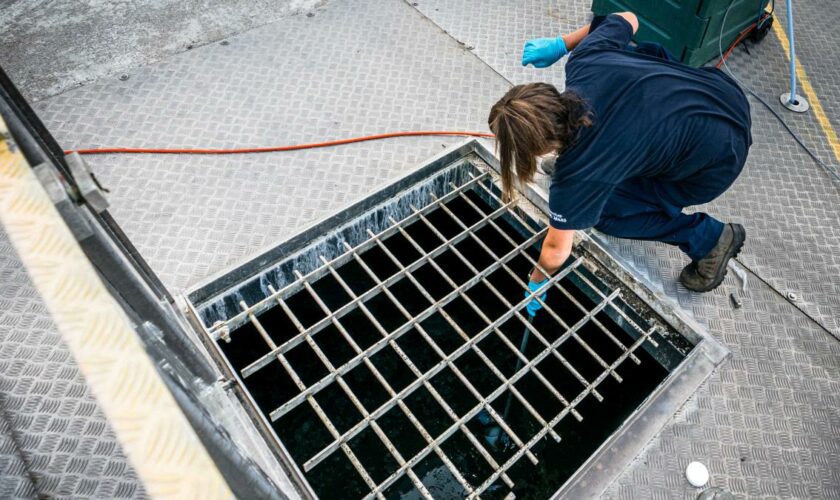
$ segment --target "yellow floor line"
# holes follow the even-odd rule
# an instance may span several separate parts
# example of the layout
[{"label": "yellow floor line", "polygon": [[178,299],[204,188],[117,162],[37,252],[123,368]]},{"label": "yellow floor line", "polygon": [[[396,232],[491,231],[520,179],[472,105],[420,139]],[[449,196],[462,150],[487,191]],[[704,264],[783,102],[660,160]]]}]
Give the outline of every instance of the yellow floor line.
[{"label": "yellow floor line", "polygon": [[[808,101],[813,112],[824,133],[837,161],[840,162],[840,141],[837,134],[827,116],[815,91],[809,80],[798,58],[795,62],[795,72],[805,97]],[[790,61],[789,46],[788,38],[781,24],[781,20],[777,17],[772,24],[774,31],[782,46],[788,62]]]},{"label": "yellow floor line", "polygon": [[233,497],[225,481],[160,377],[124,312],[110,294],[59,214],[18,148],[10,142],[4,121],[0,117],[0,221],[68,347],[149,495],[154,498],[214,500]]}]

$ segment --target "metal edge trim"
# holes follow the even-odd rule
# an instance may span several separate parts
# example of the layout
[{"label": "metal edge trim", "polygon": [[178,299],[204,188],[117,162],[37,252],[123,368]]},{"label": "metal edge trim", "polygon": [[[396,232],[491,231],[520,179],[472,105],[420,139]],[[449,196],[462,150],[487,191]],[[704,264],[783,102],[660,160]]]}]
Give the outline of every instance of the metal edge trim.
[{"label": "metal edge trim", "polygon": [[[680,364],[623,423],[558,490],[551,498],[592,498],[601,495],[638,455],[656,434],[701,385],[730,355],[730,351],[709,333],[707,329],[685,313],[669,298],[656,294],[654,285],[643,276],[638,276],[623,263],[623,259],[605,246],[601,237],[590,232],[578,231],[576,242],[606,269],[611,272],[649,307],[695,346]],[[544,214],[547,210],[548,192],[532,184],[522,194]],[[500,168],[497,158],[483,144],[476,142],[476,154],[498,173]]]},{"label": "metal edge trim", "polygon": [[708,341],[704,340],[690,353],[677,369],[672,372],[625,421],[555,493],[551,499],[570,498],[595,498],[600,496],[640,454],[646,446],[714,371],[720,365],[720,361],[715,361],[714,346],[708,346]]},{"label": "metal edge trim", "polygon": [[234,284],[255,276],[261,271],[280,261],[292,251],[299,249],[315,234],[324,234],[327,229],[336,227],[348,221],[386,199],[404,189],[406,185],[420,180],[476,151],[477,139],[472,138],[445,150],[418,165],[403,176],[382,186],[360,199],[356,200],[305,226],[291,236],[282,238],[282,241],[266,245],[253,256],[217,272],[187,289],[184,294],[191,303],[196,304],[209,301],[221,295]]},{"label": "metal edge trim", "polygon": [[[235,382],[234,388],[238,401],[242,408],[255,424],[257,429],[266,442],[267,448],[274,456],[278,458],[278,462],[302,498],[308,500],[313,500],[318,498],[308,481],[289,453],[269,422],[259,409],[256,403],[247,391],[243,389],[244,384],[238,373],[219,349],[209,332],[203,324],[197,312],[191,303],[184,296],[185,318],[199,334],[200,340],[207,353],[222,374],[224,378]],[[275,449],[269,444],[275,444]]]}]

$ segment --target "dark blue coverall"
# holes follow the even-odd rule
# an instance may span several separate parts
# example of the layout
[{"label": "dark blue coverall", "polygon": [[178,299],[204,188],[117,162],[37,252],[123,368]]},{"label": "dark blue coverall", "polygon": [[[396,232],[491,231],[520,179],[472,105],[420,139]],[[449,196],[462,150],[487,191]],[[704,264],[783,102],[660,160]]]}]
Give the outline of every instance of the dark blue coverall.
[{"label": "dark blue coverall", "polygon": [[706,213],[683,214],[683,208],[709,202],[727,190],[741,172],[752,140],[750,112],[746,97],[734,81],[717,69],[689,67],[678,62],[659,44],[647,43],[631,46],[632,27],[618,15],[594,19],[589,35],[571,52],[566,68],[566,90],[577,93],[587,101],[593,118],[593,126],[581,128],[576,139],[556,160],[549,196],[550,224],[557,229],[581,229],[592,227],[616,237],[659,241],[679,246],[692,260],[699,260],[711,251],[721,235],[724,224]]}]

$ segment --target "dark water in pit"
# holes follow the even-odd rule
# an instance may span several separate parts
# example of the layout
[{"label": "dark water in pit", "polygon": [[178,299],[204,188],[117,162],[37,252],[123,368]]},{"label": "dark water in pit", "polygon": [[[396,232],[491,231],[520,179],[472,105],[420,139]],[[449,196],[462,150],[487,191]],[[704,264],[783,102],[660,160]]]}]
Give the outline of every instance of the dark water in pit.
[{"label": "dark water in pit", "polygon": [[[553,428],[563,439],[557,444],[547,435],[532,448],[541,463],[535,467],[523,456],[509,472],[517,498],[544,498],[550,496],[657,386],[667,373],[642,349],[635,351],[642,363],[639,367],[628,358],[617,370],[624,380],[620,385],[609,376],[598,387],[603,403],[589,395],[576,407],[584,419],[581,423],[569,415]],[[272,424],[292,456],[300,465],[334,440],[306,402]],[[370,490],[340,449],[305,475],[321,498],[357,498]],[[279,362],[273,362],[244,381],[265,415],[299,392]],[[349,441],[349,445],[376,483],[383,481],[399,466],[370,427]],[[441,447],[473,486],[481,484],[493,471],[461,431],[455,432]],[[406,460],[424,448],[425,440],[397,406],[376,421]],[[339,432],[345,432],[363,418],[339,384],[333,383],[314,396]],[[461,498],[464,492],[435,453],[430,453],[413,469],[436,498]],[[269,350],[250,323],[233,332],[231,343],[219,343],[236,369],[241,369]],[[420,387],[405,402],[432,436],[437,436],[453,423],[426,388]],[[390,399],[388,393],[363,363],[343,377],[369,413]],[[477,399],[449,368],[442,370],[430,382],[460,416],[477,405]],[[517,278],[500,269],[489,275],[489,280],[511,304],[522,300],[523,288],[516,280],[526,281],[531,264],[520,255],[507,263]],[[479,393],[486,396],[501,384],[475,351],[469,350],[454,362]],[[396,393],[416,378],[391,346],[383,348],[371,360]],[[550,420],[564,408],[533,374],[526,375],[515,385],[545,420]],[[567,400],[573,400],[585,387],[552,355],[537,364],[540,371]],[[287,353],[287,358],[305,384],[311,385],[329,373],[312,349],[305,342]],[[429,370],[441,359],[415,328],[398,338],[397,343],[421,372]],[[329,326],[313,336],[333,366],[339,366],[355,356],[355,351],[335,326]],[[447,355],[464,343],[462,336],[438,313],[419,323],[426,332]],[[514,373],[517,358],[498,336],[492,333],[477,344],[479,348],[506,377]],[[383,337],[359,309],[338,320],[362,350]],[[460,297],[443,308],[469,338],[475,335],[488,324]],[[406,323],[406,318],[382,292],[364,303],[388,333]],[[589,381],[604,370],[577,342],[570,338],[558,350]],[[389,288],[412,317],[427,309],[432,303],[406,278]],[[298,333],[295,326],[280,308],[273,308],[258,318],[278,345]],[[507,423],[523,441],[529,441],[542,427],[515,397]],[[622,352],[596,325],[588,323],[579,334],[609,364]],[[412,273],[432,300],[439,300],[453,289],[429,263]],[[287,299],[289,306],[306,328],[326,316],[305,290]],[[490,320],[496,319],[508,309],[486,286],[479,283],[466,293]],[[333,277],[325,276],[312,285],[331,311],[352,300]],[[454,252],[447,251],[434,260],[458,286],[474,275]],[[356,295],[374,287],[374,282],[358,263],[351,261],[338,271]],[[381,281],[399,270],[384,251],[373,246],[361,256]],[[567,324],[573,324],[585,314],[557,290],[549,291],[547,302]],[[455,246],[476,269],[484,269],[497,260],[468,237]],[[422,255],[399,233],[385,240],[386,247],[405,266]],[[405,229],[425,253],[439,246],[443,241],[420,220]],[[488,225],[477,231],[477,235],[499,257],[512,249],[511,244]],[[427,216],[444,238],[452,238],[462,229],[447,213],[438,209]],[[566,330],[545,312],[540,312],[533,324],[550,343]],[[457,198],[446,205],[468,226],[481,218],[465,201]],[[410,480],[405,476],[385,491],[389,498],[418,497]],[[595,306],[580,282],[565,278],[561,283],[586,309]],[[514,317],[499,327],[512,344],[518,346],[525,326]],[[634,341],[603,312],[596,316],[625,346]],[[510,490],[499,480],[482,497],[502,499]],[[498,225],[517,243],[525,240],[510,222],[497,218]],[[543,350],[544,345],[532,335],[525,353],[529,360]],[[504,463],[516,450],[512,447],[490,450],[497,462]],[[470,199],[487,214],[493,209],[475,193],[469,192]],[[475,418],[467,425],[480,440],[486,430]],[[491,404],[501,415],[509,395],[506,391]],[[536,260],[539,250],[533,246],[527,252]]]}]

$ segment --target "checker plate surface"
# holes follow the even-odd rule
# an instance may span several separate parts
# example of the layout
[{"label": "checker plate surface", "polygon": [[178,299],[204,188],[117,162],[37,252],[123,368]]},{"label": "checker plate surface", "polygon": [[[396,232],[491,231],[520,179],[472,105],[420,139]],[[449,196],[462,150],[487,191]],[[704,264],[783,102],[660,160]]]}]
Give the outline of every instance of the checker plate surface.
[{"label": "checker plate surface", "polygon": [[[62,145],[217,146],[284,144],[399,129],[420,128],[485,129],[486,111],[511,83],[541,80],[562,84],[562,68],[539,71],[517,65],[523,40],[576,28],[588,19],[589,2],[473,0],[421,0],[416,4],[396,2],[330,2],[314,16],[285,19],[230,39],[230,45],[205,46],[131,73],[129,81],[103,80],[38,103],[38,111]],[[682,473],[689,460],[699,459],[709,464],[714,483],[749,497],[840,497],[840,375],[838,343],[840,308],[840,201],[836,184],[816,166],[763,107],[752,99],[755,141],[745,173],[728,193],[704,209],[721,218],[745,223],[749,240],[739,260],[753,272],[743,309],[733,310],[727,298],[734,281],[710,295],[690,294],[675,283],[685,259],[676,249],[657,244],[610,240],[611,247],[634,269],[686,309],[732,350],[735,357],[704,386],[608,492],[609,496],[662,498],[688,495]],[[109,189],[114,215],[167,285],[177,291],[291,233],[300,226],[364,194],[459,139],[408,139],[281,155],[226,157],[93,157],[89,161]],[[837,11],[813,0],[796,2],[798,54],[833,124],[838,126],[838,92]],[[830,146],[812,114],[796,115],[781,110],[776,97],[787,88],[787,60],[772,32],[760,45],[733,52],[730,65],[735,73],[769,101],[826,162],[832,160]],[[2,310],[0,333],[11,322],[34,339],[54,331],[42,307],[27,324],[24,304]],[[30,286],[24,300],[9,292],[4,279],[3,299],[38,303]],[[0,362],[15,364],[27,359],[26,349]],[[782,295],[794,291],[801,298],[791,305]],[[41,458],[36,471],[46,469],[48,458]],[[3,272],[22,275],[13,264]],[[31,442],[48,442],[38,433]]]},{"label": "checker plate surface", "polygon": [[[11,496],[66,497],[129,498],[146,498],[145,492],[109,424],[85,382],[68,348],[63,342],[44,305],[24,269],[4,230],[0,229],[0,373],[0,477],[0,497],[9,498],[6,494],[8,487]],[[13,488],[12,479],[7,483],[7,476],[18,479],[18,485]],[[31,483],[27,486],[25,478],[28,473]]]},{"label": "checker plate surface", "polygon": [[0,417],[0,476],[2,480],[0,484],[0,498],[37,498],[36,490],[19,448],[12,433],[11,428],[4,412]]},{"label": "checker plate surface", "polygon": [[[232,146],[293,144],[399,130],[451,129],[486,131],[486,111],[507,86],[505,81],[412,8],[398,1],[331,2],[313,17],[296,16],[229,39],[230,44],[201,47],[132,73],[129,81],[103,81],[38,103],[38,113],[64,147],[118,144],[141,146]],[[277,155],[197,156],[94,156],[88,160],[110,193],[113,215],[169,288],[176,292],[290,234],[292,230],[333,211],[404,172],[462,138],[399,139]],[[329,56],[313,54],[329,46]]]}]

